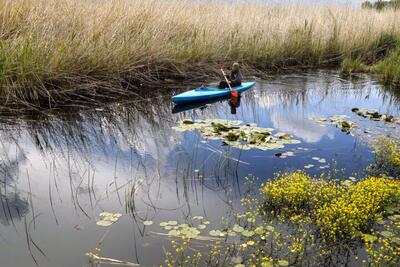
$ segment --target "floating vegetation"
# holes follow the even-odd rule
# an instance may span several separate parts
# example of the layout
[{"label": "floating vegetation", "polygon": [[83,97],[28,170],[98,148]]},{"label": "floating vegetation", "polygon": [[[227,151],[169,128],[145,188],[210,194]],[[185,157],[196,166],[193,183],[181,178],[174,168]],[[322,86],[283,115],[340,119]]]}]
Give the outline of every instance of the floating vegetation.
[{"label": "floating vegetation", "polygon": [[[255,123],[243,125],[241,121],[231,120],[222,120],[218,119],[208,120],[198,120],[194,121],[185,119],[180,122],[179,126],[173,128],[179,132],[197,130],[202,134],[203,138],[210,140],[223,140],[225,144],[241,149],[247,150],[254,148],[262,150],[269,150],[282,149],[287,144],[297,144],[302,143],[298,140],[296,140],[289,134],[280,132],[275,134],[272,133],[275,129],[258,127]],[[294,156],[293,152],[287,152],[286,156]]]},{"label": "floating vegetation", "polygon": [[307,164],[309,165],[305,165],[304,168],[309,169],[313,167],[315,167],[315,165],[311,164]]},{"label": "floating vegetation", "polygon": [[353,108],[352,111],[353,112],[362,117],[372,119],[370,120],[378,121],[382,121],[400,124],[400,117],[394,117],[393,115],[385,114],[381,114],[376,110],[371,109]]},{"label": "floating vegetation", "polygon": [[150,226],[153,225],[153,221],[145,221],[142,223],[146,226]]},{"label": "floating vegetation", "polygon": [[349,133],[352,128],[356,126],[356,123],[349,120],[348,119],[349,117],[345,115],[335,115],[327,118],[323,117],[318,117],[312,118],[310,119],[322,125],[326,125],[329,124],[334,125],[339,128],[340,128],[342,132],[344,132]]},{"label": "floating vegetation", "polygon": [[123,215],[119,213],[117,213],[103,212],[98,215],[103,218],[100,218],[102,219],[96,222],[97,225],[107,227],[111,225],[117,221]]}]

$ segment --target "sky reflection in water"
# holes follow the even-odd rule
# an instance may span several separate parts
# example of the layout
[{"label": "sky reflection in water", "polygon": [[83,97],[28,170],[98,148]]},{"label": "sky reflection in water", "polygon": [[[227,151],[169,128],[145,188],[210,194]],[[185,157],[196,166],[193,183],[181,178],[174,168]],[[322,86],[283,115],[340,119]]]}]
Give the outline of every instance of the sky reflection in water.
[{"label": "sky reflection in water", "polygon": [[[351,111],[353,107],[378,109],[382,113],[400,115],[399,95],[383,89],[374,81],[366,77],[352,82],[341,79],[335,72],[319,71],[302,74],[278,76],[268,82],[259,82],[255,88],[245,93],[235,114],[231,114],[231,108],[227,101],[218,102],[204,107],[173,114],[169,95],[149,101],[136,101],[108,106],[100,110],[88,110],[77,113],[59,114],[33,119],[13,119],[0,124],[1,146],[1,179],[0,236],[2,267],[34,266],[34,261],[28,249],[41,266],[83,266],[88,263],[83,253],[94,250],[106,229],[95,225],[101,211],[122,212],[134,212],[136,216],[126,215],[114,225],[103,241],[103,256],[150,265],[160,264],[163,253],[162,246],[168,244],[167,240],[151,235],[141,222],[145,220],[155,220],[152,231],[160,231],[157,226],[160,221],[182,219],[190,215],[204,215],[215,223],[232,211],[230,206],[236,206],[243,188],[243,178],[250,173],[265,180],[273,177],[274,172],[301,169],[308,164],[315,164],[307,172],[315,176],[328,170],[318,168],[323,165],[312,160],[314,156],[325,158],[330,165],[343,170],[336,178],[341,178],[361,172],[374,159],[368,143],[375,139],[374,134],[383,133],[399,135],[399,128],[382,122],[373,122],[354,115]],[[245,123],[256,123],[260,126],[274,128],[278,132],[290,133],[303,142],[299,145],[287,145],[283,151],[294,151],[295,157],[280,159],[273,155],[278,151],[242,151],[222,145],[220,140],[203,142],[198,132],[179,133],[170,128],[183,118],[199,119],[214,118],[241,120]],[[308,118],[316,116],[329,116],[345,114],[358,123],[358,129],[348,136],[333,126],[320,126]],[[126,206],[126,196],[132,186],[141,184],[128,208]],[[295,149],[299,147],[307,148],[307,151]],[[366,128],[370,134],[362,134]],[[45,253],[44,257],[35,245]]]}]

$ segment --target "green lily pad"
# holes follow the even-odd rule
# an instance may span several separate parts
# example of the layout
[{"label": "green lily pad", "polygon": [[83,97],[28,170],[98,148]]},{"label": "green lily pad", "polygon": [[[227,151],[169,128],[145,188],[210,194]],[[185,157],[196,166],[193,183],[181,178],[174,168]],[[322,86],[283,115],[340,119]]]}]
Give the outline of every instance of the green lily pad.
[{"label": "green lily pad", "polygon": [[201,230],[206,229],[207,226],[203,224],[201,224],[196,227]]},{"label": "green lily pad", "polygon": [[180,235],[180,231],[174,230],[172,230],[168,232],[168,235],[171,236],[176,236]]},{"label": "green lily pad", "polygon": [[263,227],[261,226],[257,227],[254,229],[254,231],[255,233],[259,235],[263,234],[265,231]]},{"label": "green lily pad", "polygon": [[229,230],[228,230],[227,234],[229,237],[233,237],[237,236],[236,232]]},{"label": "green lily pad", "polygon": [[97,225],[107,227],[113,224],[114,222],[107,220],[100,220],[96,222]]},{"label": "green lily pad", "polygon": [[153,225],[153,221],[152,221],[146,220],[148,221],[144,221],[143,223],[146,227],[147,226]]},{"label": "green lily pad", "polygon": [[272,232],[276,229],[272,226],[269,225],[265,227],[266,229],[267,230],[271,232]]},{"label": "green lily pad", "polygon": [[289,266],[289,262],[286,260],[278,260],[278,265],[284,267]]},{"label": "green lily pad", "polygon": [[240,233],[244,231],[244,228],[240,226],[237,224],[235,224],[232,229],[234,231],[238,233]]},{"label": "green lily pad", "polygon": [[254,231],[248,230],[244,230],[241,234],[246,237],[250,237],[254,235],[255,234]]},{"label": "green lily pad", "polygon": [[226,235],[222,232],[223,231],[218,230],[211,230],[209,233],[210,236],[218,237],[222,237]]},{"label": "green lily pad", "polygon": [[176,221],[168,221],[168,224],[172,226],[174,226],[178,224],[178,222]]}]

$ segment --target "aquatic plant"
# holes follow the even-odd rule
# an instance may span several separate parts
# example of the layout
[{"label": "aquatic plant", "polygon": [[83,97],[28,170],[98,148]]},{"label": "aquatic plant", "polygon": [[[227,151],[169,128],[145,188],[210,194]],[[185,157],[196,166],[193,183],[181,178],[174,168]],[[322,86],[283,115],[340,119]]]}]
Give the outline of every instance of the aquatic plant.
[{"label": "aquatic plant", "polygon": [[365,118],[369,118],[372,120],[379,121],[392,122],[400,124],[400,117],[394,117],[393,115],[385,114],[379,114],[377,110],[366,109],[358,108],[353,108],[352,111],[353,112],[360,116],[364,117]]},{"label": "aquatic plant", "polygon": [[[357,51],[361,54],[369,52],[384,35],[398,36],[400,27],[398,12],[391,10],[378,11],[353,7],[297,5],[250,4],[211,2],[164,1],[160,0],[143,1],[115,0],[110,1],[48,0],[1,0],[0,5],[1,34],[0,59],[0,83],[2,95],[12,95],[16,100],[21,99],[59,101],[79,95],[104,94],[104,91],[114,92],[116,88],[110,85],[120,85],[122,80],[132,87],[173,79],[203,79],[216,76],[216,66],[236,60],[243,61],[247,74],[256,69],[275,70],[292,66],[319,66],[340,64],[344,55]],[[61,90],[62,86],[72,90]]]},{"label": "aquatic plant", "polygon": [[394,140],[384,136],[382,136],[376,141],[374,146],[375,162],[368,167],[368,171],[373,175],[380,174],[384,174],[391,177],[400,178],[400,140]]},{"label": "aquatic plant", "polygon": [[101,214],[100,212],[100,217],[102,217],[103,218],[95,223],[100,226],[104,226],[106,227],[111,225],[117,221],[123,215],[119,213],[102,212]]},{"label": "aquatic plant", "polygon": [[[262,150],[271,150],[284,148],[284,145],[289,144],[299,144],[300,140],[295,140],[292,136],[286,133],[278,132],[280,133],[273,134],[274,129],[258,127],[255,123],[243,125],[241,121],[215,119],[205,120],[198,120],[194,121],[186,119],[181,121],[178,126],[172,128],[177,131],[182,132],[187,131],[198,130],[205,139],[214,140],[222,139],[225,144],[241,149],[246,150],[254,148]],[[293,153],[286,152],[284,156],[293,156]]]},{"label": "aquatic plant", "polygon": [[339,128],[340,128],[342,132],[349,133],[352,128],[356,126],[356,123],[349,120],[348,121],[348,116],[344,115],[335,115],[327,118],[325,117],[315,117],[310,119],[322,125],[330,124],[334,125]]},{"label": "aquatic plant", "polygon": [[[217,239],[211,240],[208,248],[194,255],[191,251],[191,240],[186,236],[178,237],[171,242],[172,251],[166,252],[167,266],[191,266],[191,259],[197,264],[204,263],[208,266],[322,266],[333,266],[347,264],[340,261],[340,255],[344,253],[349,255],[350,260],[373,266],[395,266],[399,264],[400,242],[400,181],[387,178],[368,177],[359,181],[351,179],[340,182],[318,178],[313,178],[302,172],[298,171],[293,173],[282,174],[261,186],[261,198],[248,193],[241,201],[244,210],[230,219],[236,223],[226,226],[222,226],[223,230],[211,230],[210,235]],[[260,179],[248,177],[246,181],[251,187],[258,186]],[[359,259],[365,250],[368,257]],[[228,233],[236,233],[230,237]]]}]

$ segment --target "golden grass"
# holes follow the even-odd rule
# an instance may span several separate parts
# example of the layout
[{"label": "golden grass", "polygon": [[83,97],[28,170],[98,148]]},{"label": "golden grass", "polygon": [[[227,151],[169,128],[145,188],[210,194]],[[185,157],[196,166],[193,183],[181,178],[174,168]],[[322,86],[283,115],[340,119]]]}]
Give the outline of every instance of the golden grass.
[{"label": "golden grass", "polygon": [[250,66],[266,69],[273,69],[297,65],[318,66],[331,63],[338,64],[343,56],[356,51],[367,51],[374,48],[383,34],[400,36],[400,11],[388,10],[381,12],[353,7],[277,5],[214,3],[193,3],[189,1],[135,0],[0,0],[0,85],[4,88],[41,85],[50,82],[65,82],[80,81],[89,77],[99,79],[128,77],[132,79],[147,80],[148,76],[157,74],[159,78],[177,75],[183,77],[191,71],[216,69],[221,62],[229,63],[233,60],[241,61]]}]

